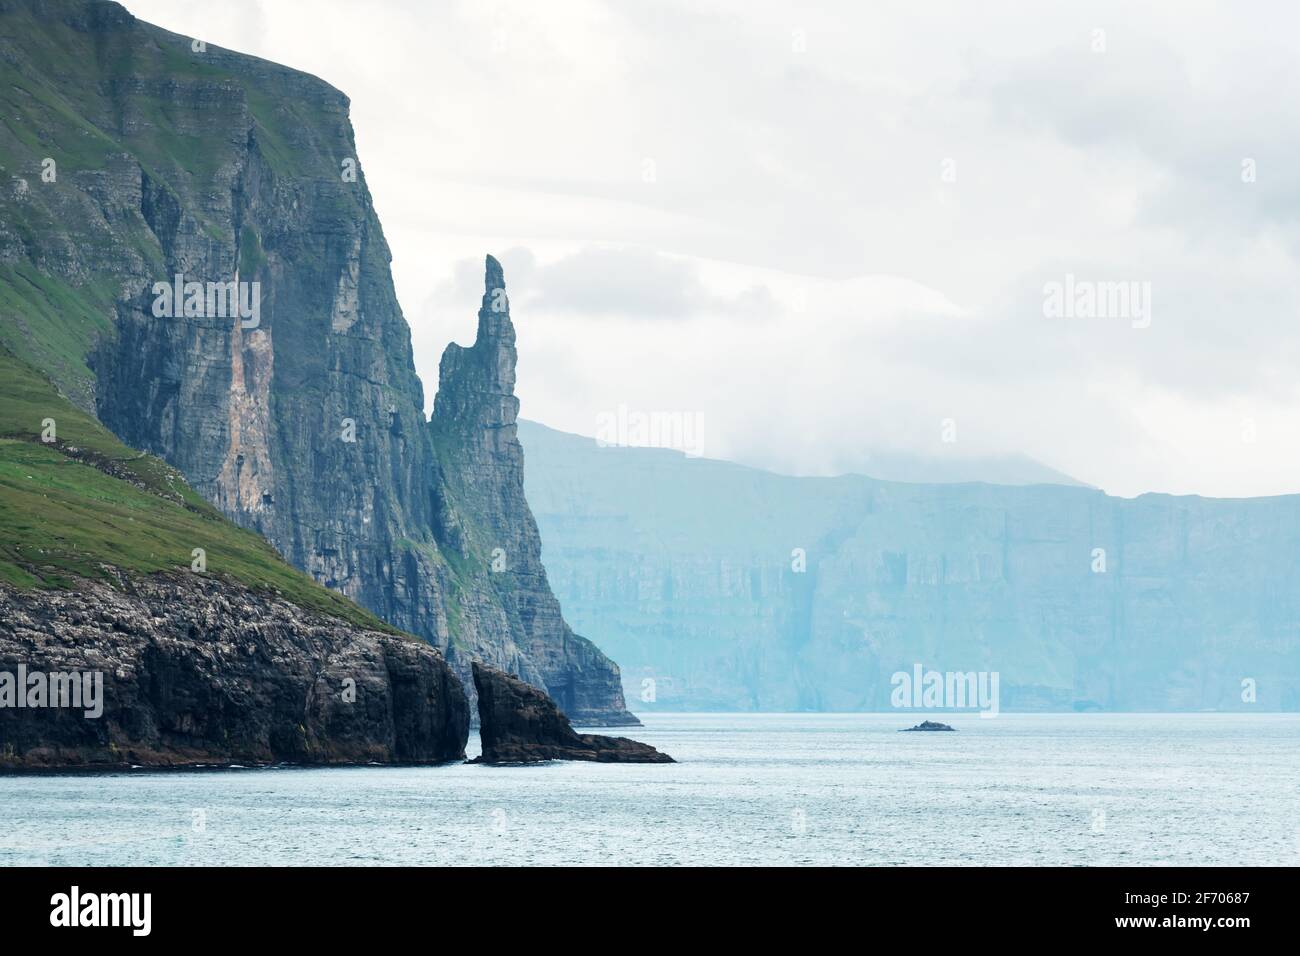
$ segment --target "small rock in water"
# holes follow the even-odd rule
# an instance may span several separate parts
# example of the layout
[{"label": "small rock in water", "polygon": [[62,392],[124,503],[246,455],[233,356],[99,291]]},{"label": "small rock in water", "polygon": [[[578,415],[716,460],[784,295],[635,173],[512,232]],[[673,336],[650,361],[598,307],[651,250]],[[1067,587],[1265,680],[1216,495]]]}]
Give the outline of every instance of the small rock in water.
[{"label": "small rock in water", "polygon": [[922,723],[910,728],[904,728],[901,732],[926,731],[955,731],[953,727],[942,723],[925,720]]}]

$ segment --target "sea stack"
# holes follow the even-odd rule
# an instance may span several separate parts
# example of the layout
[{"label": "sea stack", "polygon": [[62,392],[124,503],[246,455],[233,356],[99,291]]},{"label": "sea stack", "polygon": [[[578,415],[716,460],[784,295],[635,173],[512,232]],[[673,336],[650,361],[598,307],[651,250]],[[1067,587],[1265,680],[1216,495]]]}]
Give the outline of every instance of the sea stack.
[{"label": "sea stack", "polygon": [[646,744],[625,738],[575,733],[568,718],[545,692],[500,670],[474,662],[473,679],[477,692],[482,754],[475,762],[492,764],[537,762],[551,760],[582,760],[600,762],[674,763],[671,757]]},{"label": "sea stack", "polygon": [[473,599],[464,599],[466,607],[479,607],[493,622],[490,632],[448,650],[448,659],[469,685],[471,661],[479,661],[516,675],[545,691],[567,715],[587,726],[637,726],[640,722],[626,708],[618,665],[566,624],[541,559],[542,542],[524,492],[524,451],[516,435],[520,402],[515,394],[517,347],[504,271],[495,256],[485,257],[484,287],[474,344],[468,348],[452,342],[440,361],[439,384],[429,428],[443,492],[456,507],[435,522],[439,546],[464,571],[459,593],[471,592]]}]

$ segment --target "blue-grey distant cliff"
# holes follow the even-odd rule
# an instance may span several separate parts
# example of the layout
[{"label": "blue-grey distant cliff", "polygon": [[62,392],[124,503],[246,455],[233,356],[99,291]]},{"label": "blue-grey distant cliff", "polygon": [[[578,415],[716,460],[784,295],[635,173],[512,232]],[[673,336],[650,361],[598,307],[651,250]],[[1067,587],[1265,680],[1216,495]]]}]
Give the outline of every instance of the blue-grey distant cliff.
[{"label": "blue-grey distant cliff", "polygon": [[919,665],[940,671],[999,672],[1002,709],[1300,709],[1300,496],[1236,500],[1146,495],[1128,501],[1082,487],[899,484],[862,477],[792,478],[663,450],[607,447],[525,421],[519,431],[528,455],[527,492],[541,529],[551,582],[569,620],[621,660],[627,695],[639,709],[888,710],[892,675]]}]

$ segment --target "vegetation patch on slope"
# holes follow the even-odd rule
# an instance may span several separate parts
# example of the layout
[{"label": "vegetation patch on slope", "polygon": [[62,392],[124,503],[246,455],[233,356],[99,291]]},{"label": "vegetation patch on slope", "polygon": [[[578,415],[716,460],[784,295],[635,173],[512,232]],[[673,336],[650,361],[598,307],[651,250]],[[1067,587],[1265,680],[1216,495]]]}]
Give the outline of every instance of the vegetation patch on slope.
[{"label": "vegetation patch on slope", "polygon": [[[97,421],[58,394],[48,379],[13,355],[0,351],[0,581],[24,588],[69,588],[80,578],[115,580],[115,571],[142,574],[168,572],[205,573],[228,578],[256,590],[277,593],[293,603],[368,628],[393,632],[392,627],[288,565],[263,538],[228,521],[188,486],[181,474],[160,460],[125,446]],[[206,572],[192,572],[195,548],[203,548]]]}]

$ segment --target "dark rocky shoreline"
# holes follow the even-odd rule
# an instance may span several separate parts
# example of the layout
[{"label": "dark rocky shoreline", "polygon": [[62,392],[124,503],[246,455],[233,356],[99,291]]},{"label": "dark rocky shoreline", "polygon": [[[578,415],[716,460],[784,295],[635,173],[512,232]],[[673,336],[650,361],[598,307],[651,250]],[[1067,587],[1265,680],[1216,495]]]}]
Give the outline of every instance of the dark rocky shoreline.
[{"label": "dark rocky shoreline", "polygon": [[213,577],[180,573],[107,583],[82,581],[75,590],[25,591],[0,585],[0,672],[102,673],[102,715],[96,718],[71,707],[0,707],[0,769],[68,771],[293,765],[434,764],[463,759],[469,724],[468,702],[461,682],[436,649],[411,636],[366,629],[310,613],[288,602]]}]

